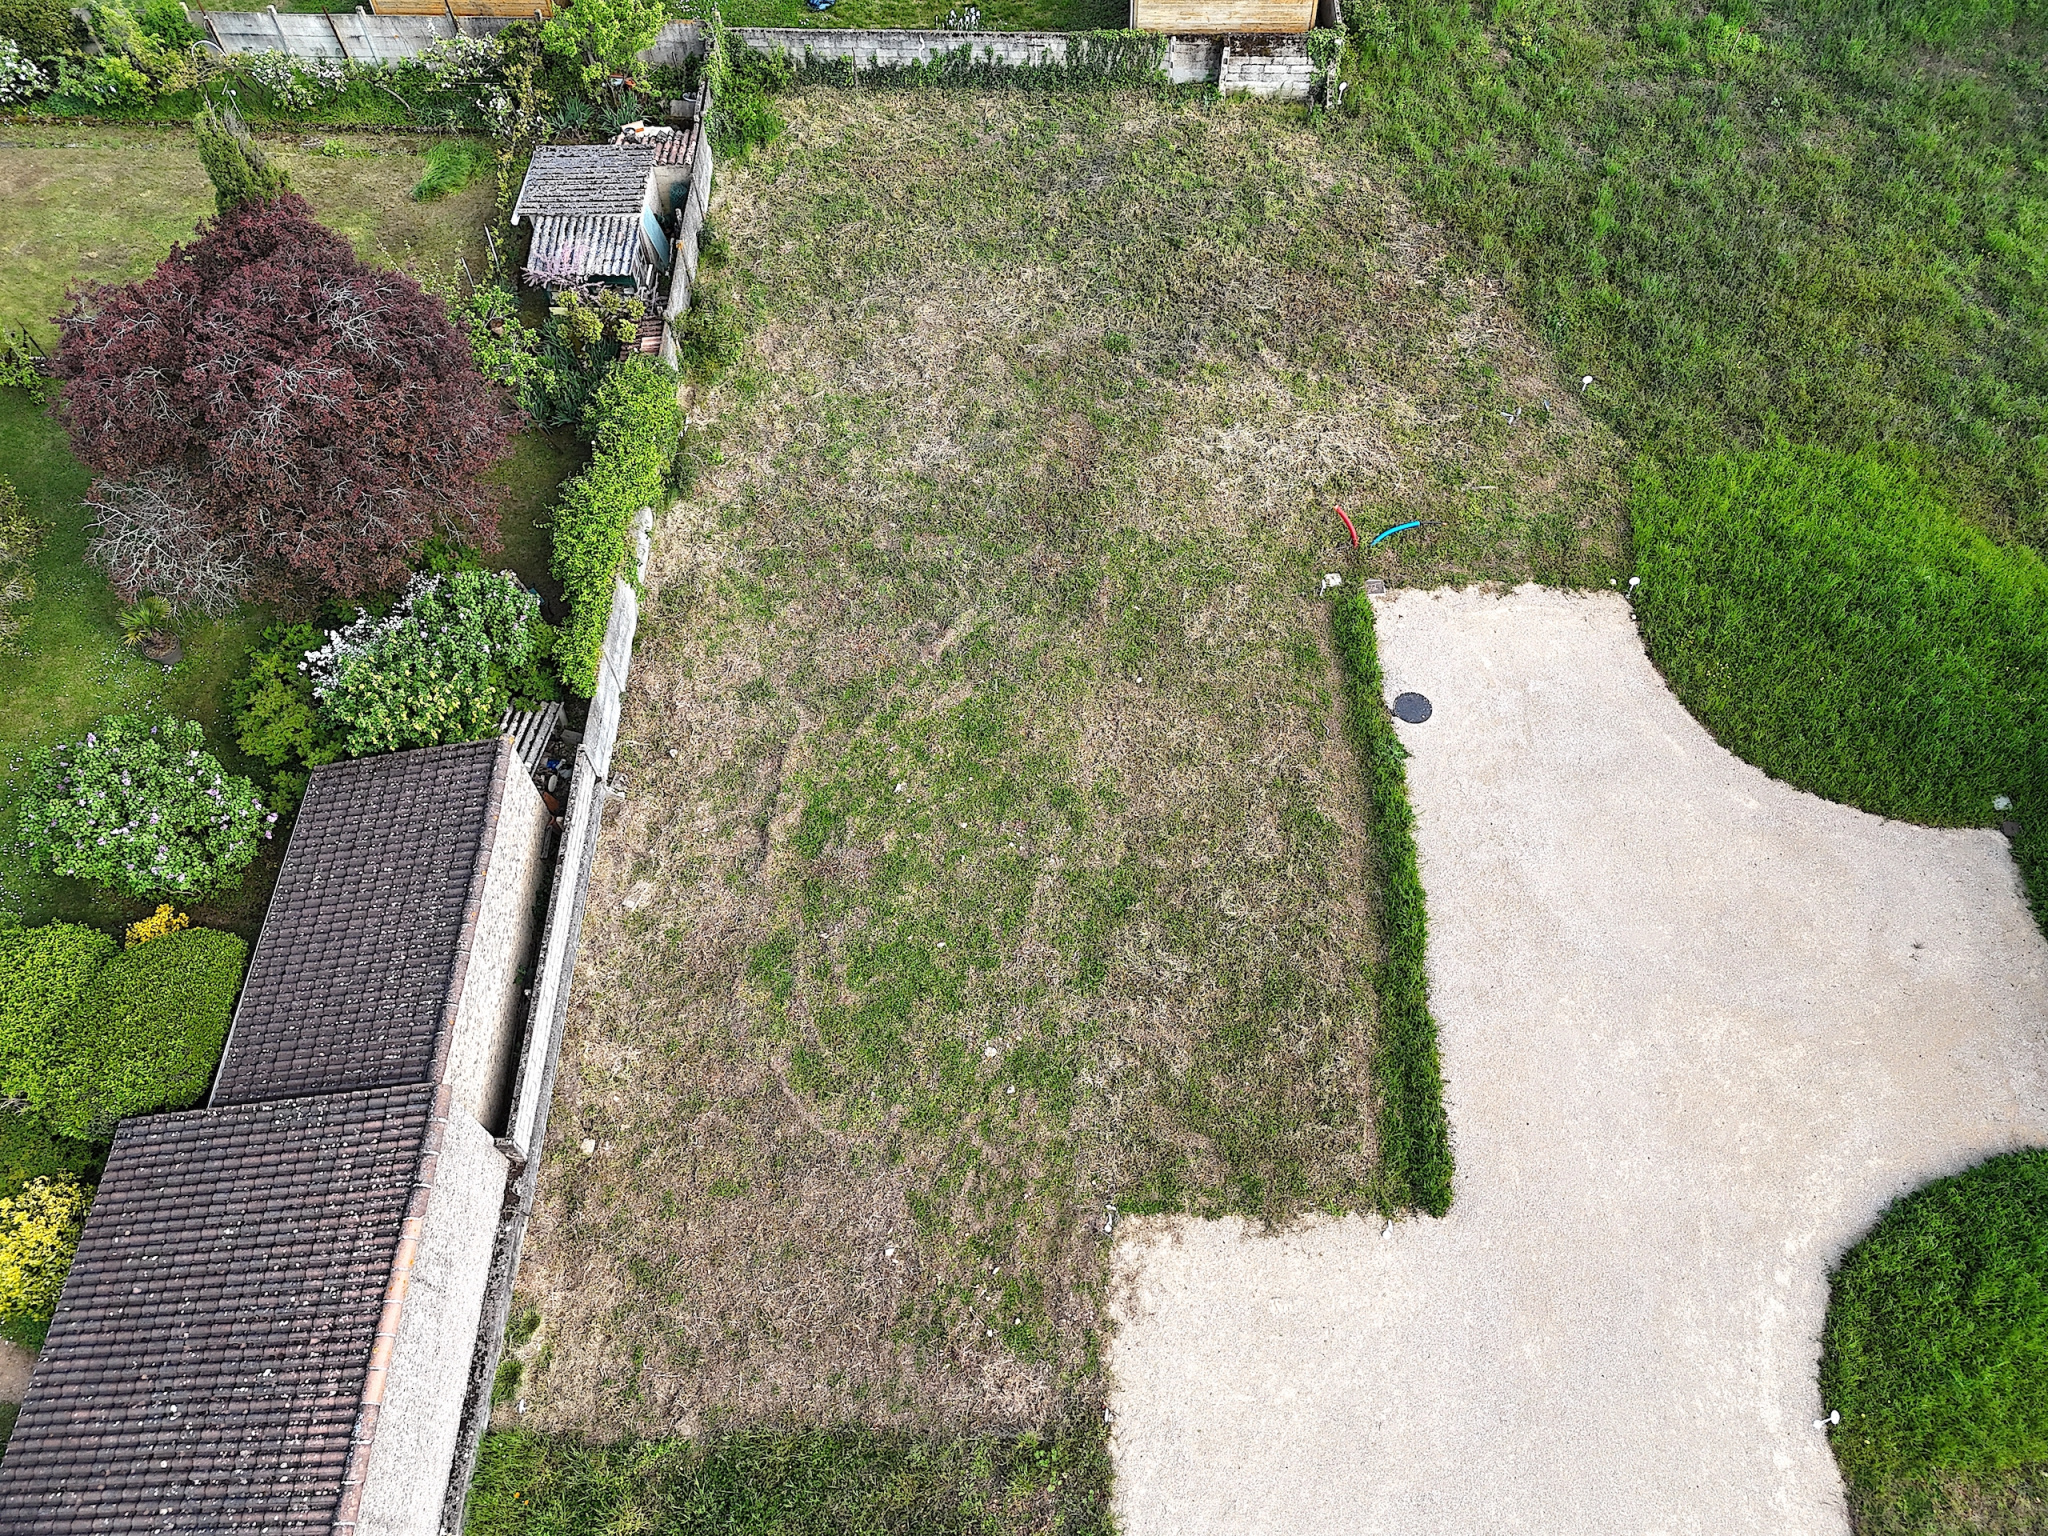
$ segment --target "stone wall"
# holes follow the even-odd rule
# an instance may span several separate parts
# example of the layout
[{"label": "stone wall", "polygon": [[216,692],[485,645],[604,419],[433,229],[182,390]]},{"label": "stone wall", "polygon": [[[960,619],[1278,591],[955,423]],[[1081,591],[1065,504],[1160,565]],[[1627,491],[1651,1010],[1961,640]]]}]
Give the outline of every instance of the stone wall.
[{"label": "stone wall", "polygon": [[1220,94],[1240,94],[1276,100],[1308,100],[1315,71],[1303,36],[1239,35],[1223,39],[1219,64],[1218,87]]},{"label": "stone wall", "polygon": [[483,1258],[490,1253],[508,1179],[507,1163],[486,1132],[458,1108],[448,1115],[427,1189],[418,1242],[392,1283],[404,1287],[388,1371],[362,1485],[354,1536],[434,1536],[439,1524],[442,1481],[453,1461],[460,1432],[471,1353],[470,1335],[482,1308],[489,1274]]}]

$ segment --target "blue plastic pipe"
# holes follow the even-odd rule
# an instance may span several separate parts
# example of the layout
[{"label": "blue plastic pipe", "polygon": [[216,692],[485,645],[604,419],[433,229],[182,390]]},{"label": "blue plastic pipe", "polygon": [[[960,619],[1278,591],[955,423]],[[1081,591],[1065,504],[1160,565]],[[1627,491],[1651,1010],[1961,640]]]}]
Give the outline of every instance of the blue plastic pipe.
[{"label": "blue plastic pipe", "polygon": [[1390,527],[1375,536],[1368,547],[1375,547],[1379,543],[1396,533],[1410,529],[1419,528],[1423,524],[1419,520],[1407,522]]}]

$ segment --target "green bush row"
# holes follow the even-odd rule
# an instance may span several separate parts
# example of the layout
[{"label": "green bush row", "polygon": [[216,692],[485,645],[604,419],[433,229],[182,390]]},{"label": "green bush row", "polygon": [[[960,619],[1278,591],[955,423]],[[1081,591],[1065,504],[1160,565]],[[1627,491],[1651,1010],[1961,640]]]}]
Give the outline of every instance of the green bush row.
[{"label": "green bush row", "polygon": [[0,931],[0,1093],[26,1101],[38,1118],[59,1137],[102,1142],[126,1115],[190,1106],[204,1094],[222,1050],[247,954],[245,941],[233,934],[198,928],[172,932],[121,951],[100,931],[68,922],[27,929],[14,925]]},{"label": "green bush row", "polygon": [[587,468],[565,486],[554,515],[551,569],[563,586],[570,611],[556,643],[556,665],[565,684],[586,698],[594,692],[616,577],[626,570],[633,522],[641,507],[660,507],[682,428],[675,373],[663,364],[638,355],[624,359],[606,375],[589,408],[594,457]]},{"label": "green bush row", "polygon": [[1379,895],[1383,956],[1376,973],[1377,1012],[1372,1064],[1382,1176],[1388,1181],[1391,1202],[1442,1217],[1451,1205],[1454,1166],[1435,1023],[1429,1004],[1426,964],[1427,917],[1414,840],[1414,821],[1405,786],[1405,752],[1388,717],[1371,603],[1361,589],[1342,588],[1335,601],[1335,635],[1346,686],[1347,729],[1366,781],[1369,822],[1370,885]]},{"label": "green bush row", "polygon": [[852,60],[806,56],[791,63],[792,77],[802,83],[844,87],[897,88],[929,87],[1052,90],[1114,86],[1143,87],[1163,84],[1167,38],[1164,34],[1129,31],[1090,31],[1070,33],[1065,62],[1013,66],[978,54],[974,45],[968,42],[927,62],[901,65],[856,67]]},{"label": "green bush row", "polygon": [[2021,824],[2017,850],[2037,916],[2048,925],[2048,566],[2027,547],[2001,547],[1954,516],[1930,481],[1907,465],[1811,446],[1721,456],[1664,470],[1639,469],[1632,512],[1641,586],[1635,599],[1649,653],[1684,704],[1727,748],[1779,779],[1881,816],[1934,825]]}]

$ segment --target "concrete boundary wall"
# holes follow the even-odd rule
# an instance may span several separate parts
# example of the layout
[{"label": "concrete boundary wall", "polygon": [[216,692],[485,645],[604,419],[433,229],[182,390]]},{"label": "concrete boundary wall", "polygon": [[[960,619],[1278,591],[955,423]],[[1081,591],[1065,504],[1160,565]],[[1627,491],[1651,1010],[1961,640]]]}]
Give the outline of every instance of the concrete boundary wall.
[{"label": "concrete boundary wall", "polygon": [[374,64],[402,62],[457,36],[486,39],[511,23],[498,17],[382,16],[365,13],[281,14],[273,6],[260,12],[199,12],[199,18],[209,36],[224,53],[282,52],[301,58]]},{"label": "concrete boundary wall", "polygon": [[[305,58],[376,63],[402,62],[455,35],[487,37],[509,23],[504,18],[482,17],[279,14],[274,7],[262,12],[201,12],[210,37],[227,53],[282,52]],[[1075,34],[1059,32],[1012,32],[823,28],[735,28],[731,31],[752,48],[793,58],[850,63],[855,70],[929,65],[967,48],[976,62],[1018,68],[1066,65]],[[1315,77],[1302,36],[1175,35],[1167,38],[1162,73],[1172,85],[1216,83],[1221,91],[1281,100],[1307,100]],[[703,32],[696,22],[671,21],[639,57],[647,65],[676,65],[705,51]]]},{"label": "concrete boundary wall", "polygon": [[[550,890],[529,993],[527,1025],[500,1150],[513,1161],[478,1325],[455,1455],[440,1517],[443,1536],[461,1536],[468,1492],[492,1409],[491,1397],[511,1310],[523,1237],[534,1206],[604,803],[615,794],[608,777],[637,628],[639,586],[650,558],[654,510],[642,507],[634,525],[633,579],[617,578],[596,685],[570,777]],[[707,90],[701,99],[689,197],[685,212],[687,263],[680,251],[672,280],[671,316],[680,314],[672,295],[681,288],[685,307],[696,261],[695,242],[707,211],[714,170],[707,131],[711,100]],[[665,335],[663,359],[674,361],[673,341]]]}]

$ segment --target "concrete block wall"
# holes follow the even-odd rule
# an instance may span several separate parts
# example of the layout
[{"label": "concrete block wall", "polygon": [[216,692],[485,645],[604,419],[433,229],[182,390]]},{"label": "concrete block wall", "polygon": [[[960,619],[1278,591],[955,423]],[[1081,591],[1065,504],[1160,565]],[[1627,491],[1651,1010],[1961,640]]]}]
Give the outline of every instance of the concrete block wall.
[{"label": "concrete block wall", "polygon": [[1219,94],[1241,94],[1274,100],[1307,101],[1315,73],[1304,38],[1296,36],[1234,36],[1223,40],[1218,77]]},{"label": "concrete block wall", "polygon": [[459,36],[489,37],[511,23],[504,17],[382,16],[363,13],[281,14],[273,6],[260,12],[199,12],[199,19],[213,41],[226,53],[281,52],[304,58],[379,64],[409,60],[440,42]]}]

